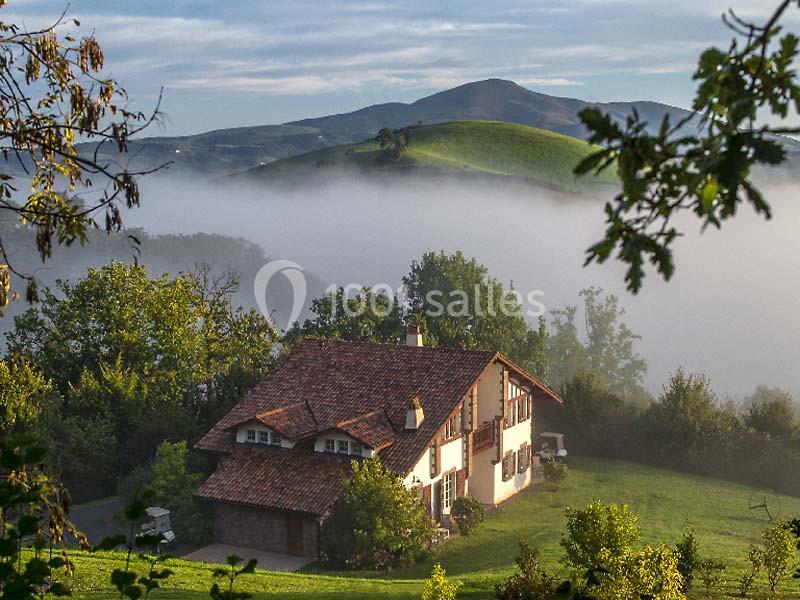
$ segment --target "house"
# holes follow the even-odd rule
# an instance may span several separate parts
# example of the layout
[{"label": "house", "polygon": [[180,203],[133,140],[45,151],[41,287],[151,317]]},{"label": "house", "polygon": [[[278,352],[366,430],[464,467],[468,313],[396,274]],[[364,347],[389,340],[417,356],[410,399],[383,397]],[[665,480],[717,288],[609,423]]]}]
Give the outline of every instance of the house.
[{"label": "house", "polygon": [[412,327],[404,345],[309,339],[302,341],[255,388],[199,441],[197,448],[218,454],[221,464],[200,488],[197,495],[212,503],[216,542],[308,557],[316,557],[321,526],[341,491],[341,479],[353,459],[378,457],[386,467],[403,477],[406,486],[417,491],[435,520],[446,525],[454,498],[468,494],[488,505],[496,505],[534,482],[537,458],[532,458],[532,406],[536,401],[560,399],[542,383],[497,352],[423,347],[421,335]]}]

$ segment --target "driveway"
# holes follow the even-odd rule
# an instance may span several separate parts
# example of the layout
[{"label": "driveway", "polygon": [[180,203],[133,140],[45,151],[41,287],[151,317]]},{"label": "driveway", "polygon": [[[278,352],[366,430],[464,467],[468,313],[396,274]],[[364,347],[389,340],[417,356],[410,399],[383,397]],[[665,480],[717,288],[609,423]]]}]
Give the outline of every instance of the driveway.
[{"label": "driveway", "polygon": [[73,506],[69,516],[79,529],[87,535],[91,544],[97,544],[105,538],[124,532],[115,523],[114,517],[122,511],[122,502],[117,496],[95,501],[86,504]]},{"label": "driveway", "polygon": [[219,544],[211,544],[183,556],[184,559],[217,564],[225,564],[227,556],[235,554],[246,561],[252,558],[258,559],[257,568],[272,571],[292,572],[300,569],[311,561],[307,558],[291,556],[283,554],[273,553],[248,548]]}]

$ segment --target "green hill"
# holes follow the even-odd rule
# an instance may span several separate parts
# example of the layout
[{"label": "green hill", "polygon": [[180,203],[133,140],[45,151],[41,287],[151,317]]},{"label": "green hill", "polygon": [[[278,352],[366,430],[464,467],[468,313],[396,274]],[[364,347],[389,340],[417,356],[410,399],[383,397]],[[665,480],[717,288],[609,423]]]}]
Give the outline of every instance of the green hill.
[{"label": "green hill", "polygon": [[275,182],[305,180],[310,177],[330,175],[342,170],[355,169],[365,174],[403,173],[413,171],[429,174],[473,174],[508,177],[570,191],[577,191],[600,185],[612,185],[615,181],[614,174],[606,171],[601,178],[586,177],[578,179],[573,174],[573,168],[582,158],[592,152],[592,147],[584,141],[557,133],[527,126],[495,121],[462,121],[409,128],[410,140],[406,156],[398,161],[388,157],[375,141],[332,147],[281,160],[246,171],[246,176]]},{"label": "green hill", "polygon": [[[734,597],[738,578],[743,572],[749,544],[760,543],[760,531],[771,526],[763,512],[748,509],[754,490],[741,485],[629,463],[595,459],[578,458],[571,460],[568,481],[555,493],[540,487],[522,493],[490,513],[473,536],[453,538],[443,546],[434,560],[441,562],[449,574],[465,583],[460,599],[489,599],[494,581],[512,572],[520,538],[528,538],[540,551],[544,566],[556,577],[567,577],[559,541],[565,527],[564,509],[568,506],[583,507],[596,498],[604,502],[628,503],[639,516],[642,544],[675,544],[686,529],[692,529],[699,540],[701,555],[726,562],[724,597]],[[256,600],[276,599],[313,600],[354,600],[363,598],[393,600],[419,599],[423,581],[430,571],[433,561],[412,568],[383,573],[318,574],[313,572],[291,574],[259,572],[255,575],[242,577],[239,589],[252,592]],[[119,597],[111,592],[108,582],[111,571],[125,560],[121,554],[96,553],[92,555],[80,554],[76,556],[75,598],[97,599]],[[211,583],[211,565],[175,560],[166,564],[176,575],[153,598],[205,598]],[[780,502],[782,520],[800,515],[800,499],[782,496]],[[788,577],[781,583],[779,598],[797,598],[800,584]],[[756,592],[763,595],[766,591],[766,582],[762,574],[756,581]],[[701,583],[696,582],[690,598],[705,598]],[[141,570],[144,566],[135,558],[135,567]]]}]

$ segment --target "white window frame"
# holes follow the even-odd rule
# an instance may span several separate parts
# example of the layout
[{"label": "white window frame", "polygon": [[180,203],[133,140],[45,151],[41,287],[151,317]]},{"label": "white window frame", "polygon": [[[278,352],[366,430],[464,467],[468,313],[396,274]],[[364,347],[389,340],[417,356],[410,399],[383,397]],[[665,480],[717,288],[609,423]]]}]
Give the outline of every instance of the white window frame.
[{"label": "white window frame", "polygon": [[362,455],[363,447],[363,445],[359,442],[354,441],[350,442],[350,454],[359,456]]},{"label": "white window frame", "polygon": [[271,445],[273,445],[280,446],[282,441],[281,435],[275,432],[271,432],[270,435],[270,441]]},{"label": "white window frame", "polygon": [[442,478],[443,492],[442,496],[443,502],[443,511],[449,511],[451,508],[455,498],[456,476],[456,472],[452,472]]},{"label": "white window frame", "polygon": [[258,443],[267,444],[271,443],[270,442],[270,438],[269,431],[263,430],[259,430],[258,433]]},{"label": "white window frame", "polygon": [[247,429],[246,432],[246,441],[250,443],[256,443],[257,441],[256,430],[254,429]]},{"label": "white window frame", "polygon": [[348,440],[337,440],[336,449],[336,453],[348,454],[350,453],[349,444]]}]

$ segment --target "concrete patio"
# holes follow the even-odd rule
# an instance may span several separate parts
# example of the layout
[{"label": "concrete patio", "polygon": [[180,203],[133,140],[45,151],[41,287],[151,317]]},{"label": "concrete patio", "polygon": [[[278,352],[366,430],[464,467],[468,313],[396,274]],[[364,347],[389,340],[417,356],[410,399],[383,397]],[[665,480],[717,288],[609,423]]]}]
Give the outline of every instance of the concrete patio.
[{"label": "concrete patio", "polygon": [[310,562],[307,558],[267,552],[249,548],[220,544],[210,544],[192,552],[182,557],[188,560],[218,564],[225,564],[227,557],[234,554],[242,558],[246,561],[252,558],[258,559],[257,568],[272,571],[292,572],[298,570]]}]

